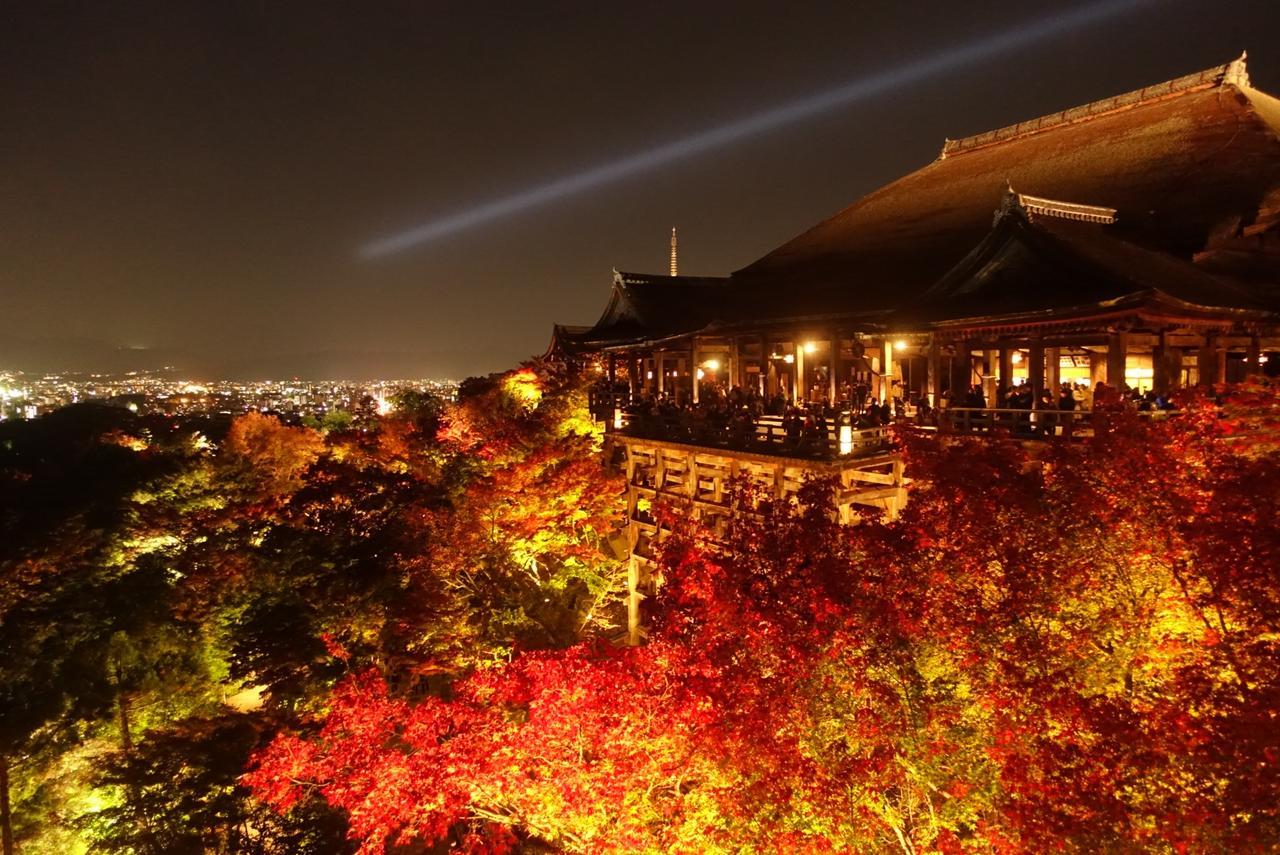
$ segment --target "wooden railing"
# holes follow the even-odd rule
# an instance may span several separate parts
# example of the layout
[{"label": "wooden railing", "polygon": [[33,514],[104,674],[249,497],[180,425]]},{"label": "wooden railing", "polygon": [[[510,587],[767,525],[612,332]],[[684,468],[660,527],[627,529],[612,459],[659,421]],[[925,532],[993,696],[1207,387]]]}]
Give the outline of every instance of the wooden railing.
[{"label": "wooden railing", "polygon": [[840,418],[829,420],[824,433],[788,437],[781,416],[763,415],[750,420],[742,419],[731,421],[727,424],[718,424],[694,414],[672,417],[641,415],[615,411],[614,417],[606,422],[608,431],[628,436],[750,452],[827,459],[871,456],[889,451],[892,445],[889,427],[849,428],[842,447]]},{"label": "wooden railing", "polygon": [[[939,428],[957,433],[980,434],[999,432],[1022,438],[1047,438],[1053,436],[1073,436],[1086,435],[1093,430],[1094,412],[1087,410],[1059,410],[987,409],[954,407],[937,411]],[[1154,420],[1166,418],[1178,412],[1170,410],[1139,411],[1139,417]]]}]

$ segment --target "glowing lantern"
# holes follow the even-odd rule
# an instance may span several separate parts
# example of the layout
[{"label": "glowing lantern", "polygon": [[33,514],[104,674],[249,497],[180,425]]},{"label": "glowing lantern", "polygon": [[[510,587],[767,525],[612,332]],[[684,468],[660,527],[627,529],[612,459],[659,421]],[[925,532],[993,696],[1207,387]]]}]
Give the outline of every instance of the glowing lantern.
[{"label": "glowing lantern", "polygon": [[852,425],[845,424],[840,426],[838,437],[840,455],[847,455],[851,453],[853,444],[852,439]]}]

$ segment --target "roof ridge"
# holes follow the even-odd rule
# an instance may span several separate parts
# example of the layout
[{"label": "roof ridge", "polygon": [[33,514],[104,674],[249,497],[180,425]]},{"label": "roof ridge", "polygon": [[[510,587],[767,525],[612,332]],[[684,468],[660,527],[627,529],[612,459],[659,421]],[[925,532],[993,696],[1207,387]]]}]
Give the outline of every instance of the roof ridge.
[{"label": "roof ridge", "polygon": [[1015,210],[1021,212],[1029,221],[1040,216],[1109,225],[1115,223],[1117,211],[1113,208],[1046,198],[1017,192],[1009,186],[994,217],[993,225]]},{"label": "roof ridge", "polygon": [[956,140],[946,139],[938,159],[1042,132],[1059,126],[1072,124],[1117,111],[1195,91],[1227,85],[1243,88],[1250,86],[1246,66],[1247,52],[1242,52],[1241,57],[1225,64],[1139,89],[994,130]]}]

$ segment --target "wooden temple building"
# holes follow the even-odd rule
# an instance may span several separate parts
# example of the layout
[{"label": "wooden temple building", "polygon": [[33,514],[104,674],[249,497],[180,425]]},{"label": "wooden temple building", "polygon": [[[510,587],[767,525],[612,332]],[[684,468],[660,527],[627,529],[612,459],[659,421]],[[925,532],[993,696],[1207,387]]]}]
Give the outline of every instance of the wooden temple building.
[{"label": "wooden temple building", "polygon": [[865,381],[882,400],[899,381],[903,395],[934,399],[958,384],[1074,380],[1153,388],[1239,380],[1280,343],[1280,100],[1250,87],[1243,58],[1219,67],[963,140],[947,140],[934,162],[871,193],[729,277],[700,277],[615,273],[606,309],[593,327],[555,327],[550,353],[568,359],[599,359],[631,389],[697,398],[699,369],[726,384],[782,390],[788,398],[837,397],[842,382]]},{"label": "wooden temple building", "polygon": [[[1280,100],[1251,88],[1243,57],[1225,65],[976,136],[945,142],[935,161],[883,187],[727,277],[615,273],[606,309],[592,327],[556,326],[548,356],[601,370],[623,398],[657,395],[695,403],[711,383],[802,401],[842,402],[849,388],[865,389],[873,399],[939,403],[978,387],[994,409],[999,387],[1027,383],[1035,394],[1068,382],[1166,392],[1182,385],[1234,382],[1280,365]],[[807,467],[832,466],[847,488],[841,515],[855,515],[859,504],[894,510],[904,500],[900,471],[873,441],[835,447],[825,463],[627,436],[618,430],[631,484],[632,552],[642,558],[651,526],[638,509],[663,491],[702,503],[703,515],[722,513],[723,478],[744,472],[786,493]]]}]

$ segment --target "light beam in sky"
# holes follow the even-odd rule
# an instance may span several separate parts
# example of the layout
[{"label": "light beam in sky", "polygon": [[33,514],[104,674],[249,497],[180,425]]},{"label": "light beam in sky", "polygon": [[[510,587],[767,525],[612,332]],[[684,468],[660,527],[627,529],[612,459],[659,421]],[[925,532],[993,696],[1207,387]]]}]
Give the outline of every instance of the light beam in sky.
[{"label": "light beam in sky", "polygon": [[368,243],[359,250],[363,258],[383,257],[608,184],[647,171],[840,108],[998,54],[1021,48],[1049,37],[1101,22],[1160,0],[1100,0],[1025,23],[968,44],[944,50],[840,85],[822,92],[619,159],[453,213]]}]

